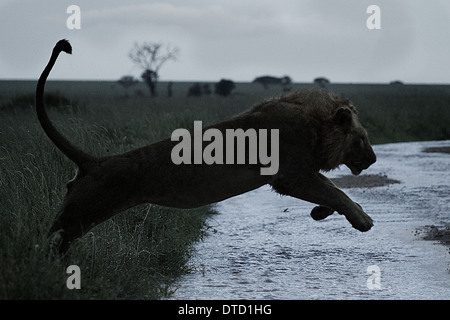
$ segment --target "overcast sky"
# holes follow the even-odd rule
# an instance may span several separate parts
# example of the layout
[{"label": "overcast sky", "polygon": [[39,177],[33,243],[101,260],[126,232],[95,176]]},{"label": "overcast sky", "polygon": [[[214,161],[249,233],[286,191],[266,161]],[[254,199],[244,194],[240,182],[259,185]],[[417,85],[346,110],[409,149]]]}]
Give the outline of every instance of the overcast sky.
[{"label": "overcast sky", "polygon": [[[169,43],[180,48],[180,58],[175,62],[169,62],[160,69],[161,81],[178,80],[217,81],[223,77],[238,81],[252,81],[256,76],[268,74],[279,76],[288,75],[296,82],[309,82],[321,75],[333,82],[369,82],[384,83],[399,79],[408,83],[450,83],[450,1],[446,0],[206,0],[171,0],[167,1],[149,0],[44,0],[0,0],[0,79],[37,79],[48,59],[54,44],[61,38],[68,38],[73,47],[73,56],[62,55],[51,75],[51,79],[71,79],[116,80],[125,74],[139,77],[142,71],[131,62],[127,55],[135,42],[147,41]],[[378,5],[381,10],[381,30],[369,30],[365,24],[370,15],[366,12],[368,5]],[[74,4],[81,8],[81,29],[69,30],[65,24],[70,15],[66,13],[67,7]]]}]

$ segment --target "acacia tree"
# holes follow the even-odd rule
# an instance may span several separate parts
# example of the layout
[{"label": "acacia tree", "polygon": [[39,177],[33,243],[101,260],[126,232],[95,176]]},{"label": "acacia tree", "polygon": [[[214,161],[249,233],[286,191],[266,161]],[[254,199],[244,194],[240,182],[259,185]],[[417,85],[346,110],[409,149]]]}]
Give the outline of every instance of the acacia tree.
[{"label": "acacia tree", "polygon": [[141,44],[135,43],[133,49],[129,53],[129,58],[137,65],[144,70],[141,76],[149,88],[150,92],[153,97],[156,96],[156,86],[159,76],[159,71],[163,64],[170,60],[177,60],[179,53],[179,48],[168,45],[163,50],[163,43],[158,43],[145,42]]}]

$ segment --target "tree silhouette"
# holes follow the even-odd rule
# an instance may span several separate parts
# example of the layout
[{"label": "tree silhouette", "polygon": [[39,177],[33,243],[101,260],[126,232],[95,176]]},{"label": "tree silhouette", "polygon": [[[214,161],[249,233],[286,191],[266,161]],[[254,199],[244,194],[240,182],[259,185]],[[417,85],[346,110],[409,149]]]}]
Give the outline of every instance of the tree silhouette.
[{"label": "tree silhouette", "polygon": [[125,88],[126,88],[130,87],[134,85],[139,81],[136,79],[132,76],[122,76],[118,81],[119,84]]},{"label": "tree silhouette", "polygon": [[163,64],[170,60],[177,60],[179,53],[179,48],[168,45],[163,50],[163,43],[157,43],[145,42],[141,44],[135,43],[133,49],[129,53],[129,58],[137,65],[144,70],[141,76],[148,86],[152,96],[156,96],[156,86],[159,76],[159,71]]},{"label": "tree silhouette", "polygon": [[222,79],[219,82],[214,85],[215,87],[215,93],[219,95],[225,96],[229,96],[230,95],[232,90],[235,88],[235,84],[232,80]]}]

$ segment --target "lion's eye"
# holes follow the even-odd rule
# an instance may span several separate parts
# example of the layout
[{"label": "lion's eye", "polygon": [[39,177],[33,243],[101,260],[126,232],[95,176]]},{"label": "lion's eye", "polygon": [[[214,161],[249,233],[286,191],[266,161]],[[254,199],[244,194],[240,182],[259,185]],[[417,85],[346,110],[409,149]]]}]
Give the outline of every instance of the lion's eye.
[{"label": "lion's eye", "polygon": [[365,139],[364,138],[360,138],[360,147],[363,148],[364,148],[365,144]]}]

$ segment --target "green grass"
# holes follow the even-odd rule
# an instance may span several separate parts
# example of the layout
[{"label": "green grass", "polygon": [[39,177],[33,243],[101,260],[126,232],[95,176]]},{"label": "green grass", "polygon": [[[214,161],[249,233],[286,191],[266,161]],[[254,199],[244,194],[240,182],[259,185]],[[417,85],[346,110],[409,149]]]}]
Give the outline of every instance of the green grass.
[{"label": "green grass", "polygon": [[[96,227],[73,246],[67,260],[49,256],[46,235],[65,194],[65,185],[74,175],[74,165],[61,154],[43,133],[30,102],[17,103],[34,91],[34,82],[0,81],[0,106],[0,114],[0,299],[158,299],[170,296],[174,289],[172,281],[192,268],[190,261],[193,245],[207,234],[206,218],[215,212],[213,206],[192,210],[175,210],[152,205],[144,205],[133,208]],[[238,84],[233,97],[225,98],[212,95],[198,98],[186,98],[188,83],[174,83],[174,97],[167,98],[164,91],[165,85],[160,84],[160,97],[151,100],[142,84],[127,90],[111,82],[49,82],[48,91],[61,92],[74,106],[65,110],[51,108],[49,112],[53,123],[73,142],[87,152],[97,156],[117,154],[167,138],[175,128],[191,128],[194,120],[202,120],[205,126],[229,118],[263,99],[281,92],[277,86],[267,90],[251,84]],[[368,129],[372,143],[380,143],[401,141],[450,139],[450,89],[446,86],[388,86],[340,85],[331,85],[333,92],[345,94],[357,105],[362,123]],[[73,263],[81,268],[81,290],[68,290],[66,268]],[[296,88],[312,86],[296,84]]]}]

